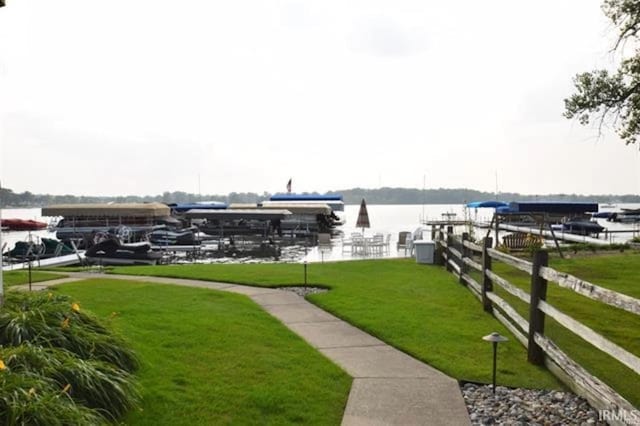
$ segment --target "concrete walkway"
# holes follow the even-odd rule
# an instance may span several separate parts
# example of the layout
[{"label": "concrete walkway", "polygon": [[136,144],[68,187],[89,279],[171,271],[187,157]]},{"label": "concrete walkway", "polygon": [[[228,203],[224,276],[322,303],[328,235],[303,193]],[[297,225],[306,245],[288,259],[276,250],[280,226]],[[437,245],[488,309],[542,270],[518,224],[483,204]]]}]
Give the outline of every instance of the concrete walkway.
[{"label": "concrete walkway", "polygon": [[246,295],[348,373],[354,379],[342,421],[343,425],[469,425],[469,416],[457,381],[315,306],[296,294],[282,290],[186,279],[88,273],[69,273],[70,278],[38,283],[31,288],[43,289],[49,286],[86,279],[104,278],[109,279],[121,279],[214,289]]}]

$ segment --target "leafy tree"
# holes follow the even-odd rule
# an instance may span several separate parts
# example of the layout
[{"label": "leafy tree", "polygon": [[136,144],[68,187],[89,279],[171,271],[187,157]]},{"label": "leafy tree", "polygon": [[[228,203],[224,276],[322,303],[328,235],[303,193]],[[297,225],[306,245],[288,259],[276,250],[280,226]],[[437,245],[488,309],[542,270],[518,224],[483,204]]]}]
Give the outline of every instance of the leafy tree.
[{"label": "leafy tree", "polygon": [[602,9],[605,14],[619,31],[613,50],[630,48],[633,52],[622,59],[618,69],[614,72],[599,70],[577,74],[574,80],[576,91],[572,96],[564,100],[565,104],[565,111],[564,116],[570,119],[577,119],[583,125],[589,124],[591,120],[597,120],[600,130],[606,122],[612,122],[615,129],[618,134],[626,144],[635,143],[640,133],[640,51],[638,43],[640,39],[640,0],[605,0]]}]

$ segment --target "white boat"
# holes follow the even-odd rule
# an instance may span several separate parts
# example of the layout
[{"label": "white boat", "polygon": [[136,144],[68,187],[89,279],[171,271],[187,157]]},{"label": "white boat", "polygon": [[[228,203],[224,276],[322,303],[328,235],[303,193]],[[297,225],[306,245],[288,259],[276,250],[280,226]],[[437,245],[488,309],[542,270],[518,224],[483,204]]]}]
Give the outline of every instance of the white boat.
[{"label": "white boat", "polygon": [[622,208],[621,211],[612,213],[607,220],[612,222],[629,223],[633,223],[640,222],[640,209],[626,209]]}]

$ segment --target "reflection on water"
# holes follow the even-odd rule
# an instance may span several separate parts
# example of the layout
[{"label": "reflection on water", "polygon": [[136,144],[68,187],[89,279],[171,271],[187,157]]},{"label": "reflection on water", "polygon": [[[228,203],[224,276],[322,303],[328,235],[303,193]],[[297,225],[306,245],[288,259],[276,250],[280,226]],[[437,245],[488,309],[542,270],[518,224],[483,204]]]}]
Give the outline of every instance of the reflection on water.
[{"label": "reflection on water", "polygon": [[[253,256],[245,256],[240,252],[236,252],[234,257],[215,257],[197,260],[198,262],[243,263],[250,263],[270,261],[289,262],[309,261],[307,262],[336,261],[358,258],[379,258],[402,257],[407,255],[403,248],[397,249],[398,235],[400,231],[413,231],[420,227],[423,220],[440,220],[443,213],[455,213],[460,218],[464,218],[465,214],[473,220],[489,222],[493,213],[493,209],[470,209],[466,213],[463,205],[367,205],[371,227],[363,230],[354,228],[360,205],[345,205],[345,214],[347,223],[339,229],[338,233],[332,236],[331,243],[319,246],[313,246],[304,241],[299,244],[280,245],[279,256],[259,259]],[[379,253],[363,255],[351,253],[351,248],[342,244],[344,239],[349,239],[353,232],[364,232],[364,236],[372,236],[377,233],[390,236],[389,250]],[[16,241],[26,241],[29,236],[55,238],[55,234],[45,230],[28,232],[2,232],[2,240],[8,249],[13,247]],[[2,209],[2,217],[7,218],[33,219],[48,222],[50,218],[42,218],[40,208],[32,209]],[[640,224],[625,224],[608,222],[603,219],[598,219],[598,223],[610,230],[634,230],[640,234]],[[615,242],[624,242],[633,237],[632,232],[622,234],[610,234],[610,241]],[[601,211],[611,211],[623,208],[640,208],[640,204],[619,204],[612,208],[602,208]],[[486,229],[472,229],[478,239],[487,234]]]}]

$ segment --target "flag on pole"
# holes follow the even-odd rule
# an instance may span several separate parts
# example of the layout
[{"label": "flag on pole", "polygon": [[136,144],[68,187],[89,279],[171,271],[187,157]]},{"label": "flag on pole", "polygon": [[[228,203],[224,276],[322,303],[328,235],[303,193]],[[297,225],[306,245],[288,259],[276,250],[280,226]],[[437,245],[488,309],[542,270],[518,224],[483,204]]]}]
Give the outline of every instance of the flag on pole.
[{"label": "flag on pole", "polygon": [[291,193],[292,181],[292,179],[290,178],[287,184],[287,192],[290,193]]}]

